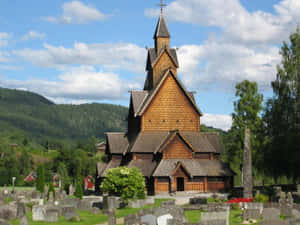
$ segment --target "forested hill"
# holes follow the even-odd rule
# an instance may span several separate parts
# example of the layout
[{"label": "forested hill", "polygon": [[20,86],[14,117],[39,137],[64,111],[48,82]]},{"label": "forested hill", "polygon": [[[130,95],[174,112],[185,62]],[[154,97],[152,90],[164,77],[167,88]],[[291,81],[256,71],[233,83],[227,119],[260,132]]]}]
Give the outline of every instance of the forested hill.
[{"label": "forested hill", "polygon": [[24,137],[40,143],[45,143],[45,141],[77,141],[87,139],[93,136],[100,138],[104,138],[104,132],[113,131],[124,131],[126,127],[127,108],[122,106],[95,103],[93,104],[71,105],[57,105],[45,98],[37,94],[26,91],[14,90],[10,89],[0,88],[0,136],[9,133],[15,133],[24,135]]}]

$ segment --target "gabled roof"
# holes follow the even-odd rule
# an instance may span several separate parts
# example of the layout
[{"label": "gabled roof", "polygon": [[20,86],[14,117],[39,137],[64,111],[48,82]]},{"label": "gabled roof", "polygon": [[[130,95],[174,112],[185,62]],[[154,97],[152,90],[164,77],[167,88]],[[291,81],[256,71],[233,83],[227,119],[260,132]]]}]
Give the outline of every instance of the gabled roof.
[{"label": "gabled roof", "polygon": [[[215,148],[207,137],[207,134],[203,132],[191,132],[183,131],[181,132],[180,132],[191,145],[196,149],[197,149],[197,152],[210,152],[221,153],[219,152],[222,148],[222,145],[221,148]],[[220,139],[218,136],[219,141],[220,143]]]},{"label": "gabled roof", "polygon": [[137,153],[152,153],[154,154],[162,150],[167,144],[171,142],[173,138],[177,135],[181,138],[184,142],[192,151],[202,153],[210,153],[208,152],[217,153],[222,153],[222,147],[220,139],[220,136],[216,133],[193,132],[181,131],[170,131],[172,132],[164,131],[149,131],[147,132],[140,132],[137,137],[135,141],[128,147],[128,152]]},{"label": "gabled roof", "polygon": [[150,48],[148,51],[148,58],[147,62],[146,69],[152,68],[154,67],[158,60],[165,51],[166,51],[177,68],[179,67],[179,65],[176,50],[171,48],[172,49],[164,48],[157,54],[155,48]]},{"label": "gabled roof", "polygon": [[142,105],[148,94],[148,91],[132,91],[131,94],[131,99],[133,107],[134,114],[136,114],[139,110]]},{"label": "gabled roof", "polygon": [[104,177],[109,169],[115,168],[121,166],[121,158],[119,159],[113,159],[107,164],[98,163],[97,165],[97,169],[98,177]]},{"label": "gabled roof", "polygon": [[157,162],[152,160],[153,159],[136,159],[138,160],[133,160],[126,166],[130,168],[133,167],[135,167],[139,169],[144,176],[149,177],[151,176],[153,172],[157,165]]},{"label": "gabled roof", "polygon": [[199,115],[201,116],[203,115],[202,113],[197,106],[194,100],[191,96],[189,92],[186,90],[184,86],[181,82],[177,77],[177,76],[173,74],[173,72],[169,69],[168,69],[161,78],[157,85],[156,86],[153,90],[148,96],[144,102],[143,106],[142,106],[137,114],[137,115],[142,116],[142,115],[148,107],[164,82],[166,79],[168,75],[174,76],[173,77],[185,95]]},{"label": "gabled roof", "polygon": [[152,176],[160,177],[164,176],[172,176],[179,163],[180,163],[185,166],[184,167],[190,174],[192,177],[199,176],[232,176],[233,174],[232,170],[225,164],[218,160],[206,160],[201,161],[193,159],[163,159],[165,160],[161,160],[159,164],[155,170]]},{"label": "gabled roof", "polygon": [[158,151],[163,151],[165,147],[171,143],[176,136],[180,137],[183,142],[188,146],[188,148],[194,152],[195,151],[192,145],[177,131],[170,131],[170,133],[163,143],[160,147]]},{"label": "gabled roof", "polygon": [[168,30],[167,24],[162,14],[161,14],[159,18],[157,26],[155,31],[154,38],[161,37],[170,38],[170,34]]},{"label": "gabled roof", "polygon": [[154,153],[158,151],[159,151],[160,147],[169,135],[169,132],[165,131],[161,132],[140,132],[135,141],[129,148],[129,152],[142,153]]},{"label": "gabled roof", "polygon": [[107,142],[109,149],[110,153],[113,154],[124,154],[126,151],[129,145],[128,139],[125,133],[123,132],[119,133],[115,132],[116,133],[106,133],[107,138]]}]

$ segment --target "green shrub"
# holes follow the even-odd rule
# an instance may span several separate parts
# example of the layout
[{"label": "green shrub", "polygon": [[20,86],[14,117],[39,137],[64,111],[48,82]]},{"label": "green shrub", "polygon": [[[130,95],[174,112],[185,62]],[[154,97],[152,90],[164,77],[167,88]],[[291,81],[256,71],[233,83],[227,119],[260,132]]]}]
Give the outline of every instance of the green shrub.
[{"label": "green shrub", "polygon": [[40,164],[37,169],[36,187],[37,191],[40,191],[38,192],[42,193],[44,192],[45,180],[45,172],[44,165],[42,164]]},{"label": "green shrub", "polygon": [[208,197],[207,199],[207,203],[221,203],[222,201],[222,200],[216,197],[217,198],[212,197]]},{"label": "green shrub", "polygon": [[238,203],[234,203],[233,205],[232,203],[232,209],[235,210],[239,210],[240,208]]},{"label": "green shrub", "polygon": [[264,203],[269,201],[269,197],[267,195],[261,194],[256,194],[254,198],[254,202],[260,202]]},{"label": "green shrub", "polygon": [[137,168],[118,167],[116,168],[110,169],[107,173],[105,178],[100,187],[103,193],[104,192],[108,192],[109,194],[121,196],[124,201],[127,202],[131,199],[144,199],[145,197],[145,182],[144,178],[142,174]]}]

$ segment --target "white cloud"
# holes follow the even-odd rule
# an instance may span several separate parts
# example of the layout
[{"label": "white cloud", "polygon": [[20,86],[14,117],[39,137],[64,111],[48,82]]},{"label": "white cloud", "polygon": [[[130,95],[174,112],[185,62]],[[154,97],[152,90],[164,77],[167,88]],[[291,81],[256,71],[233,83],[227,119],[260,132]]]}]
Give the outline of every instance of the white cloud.
[{"label": "white cloud", "polygon": [[41,94],[59,102],[69,100],[69,102],[80,103],[92,101],[111,100],[118,100],[126,97],[129,89],[139,88],[140,84],[134,81],[130,82],[122,79],[117,74],[108,72],[96,71],[94,67],[88,66],[83,66],[85,67],[72,68],[59,75],[57,81],[51,81],[44,79],[13,80],[0,77],[0,86],[4,86],[10,88],[15,88],[28,90]]},{"label": "white cloud", "polygon": [[[258,44],[276,44],[287,38],[290,32],[294,31],[296,26],[300,21],[299,11],[300,9],[300,4],[298,0],[284,0],[274,6],[276,14],[260,11],[248,12],[241,4],[239,0],[175,0],[168,5],[165,11],[165,15],[169,20],[197,24],[204,26],[213,26],[221,28],[223,32],[223,38],[228,42],[238,42],[257,45]],[[145,15],[152,17],[158,14],[158,10],[150,9],[145,10]]]},{"label": "white cloud", "polygon": [[42,33],[35,31],[32,30],[30,31],[22,37],[22,40],[26,40],[24,41],[35,39],[41,39],[45,38],[46,34],[44,33]]},{"label": "white cloud", "polygon": [[11,34],[4,32],[0,32],[0,47],[4,47],[8,45],[8,43],[9,39],[13,36]]},{"label": "white cloud", "polygon": [[215,128],[219,128],[223,130],[227,131],[231,128],[232,122],[232,118],[230,115],[214,114],[207,114],[209,113],[205,114],[203,115],[205,116],[201,117],[201,123],[205,124],[206,126],[210,126]]},{"label": "white cloud", "polygon": [[95,44],[75,43],[73,48],[66,48],[62,46],[53,46],[48,44],[44,44],[44,49],[40,50],[26,49],[18,51],[14,51],[15,54],[21,57],[26,61],[28,61],[37,66],[49,68],[63,68],[69,65],[97,65],[103,67],[108,70],[125,70],[139,73],[143,73],[146,54],[145,49],[133,44],[127,43],[103,44]]},{"label": "white cloud", "polygon": [[90,22],[98,21],[102,21],[106,19],[108,16],[104,14],[97,9],[92,6],[88,5],[86,5],[83,3],[79,1],[71,1],[73,2],[64,3],[62,7],[63,11],[62,15],[58,17],[49,17],[43,18],[49,22],[55,23],[68,24],[86,24]]},{"label": "white cloud", "polygon": [[270,88],[270,82],[276,77],[276,65],[280,62],[279,49],[276,47],[269,47],[258,49],[249,48],[243,45],[233,44],[228,44],[212,40],[208,40],[202,45],[186,45],[181,47],[178,52],[179,61],[181,62],[181,67],[179,71],[182,76],[184,81],[189,87],[196,88],[210,88],[215,87],[225,89],[235,86],[235,83],[247,79],[251,81],[255,81],[259,84],[261,88]]}]

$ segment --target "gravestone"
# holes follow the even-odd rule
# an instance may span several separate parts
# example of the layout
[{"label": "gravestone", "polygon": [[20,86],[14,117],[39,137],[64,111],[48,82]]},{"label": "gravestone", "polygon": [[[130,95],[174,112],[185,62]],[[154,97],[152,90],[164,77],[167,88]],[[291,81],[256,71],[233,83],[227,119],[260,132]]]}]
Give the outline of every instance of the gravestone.
[{"label": "gravestone", "polygon": [[75,213],[75,207],[70,205],[62,205],[64,206],[60,206],[61,217],[62,216],[64,216],[69,213]]},{"label": "gravestone", "polygon": [[293,216],[292,212],[293,208],[293,198],[290,192],[287,195],[283,192],[281,192],[279,201],[280,213],[286,216],[287,217],[291,217]]},{"label": "gravestone", "polygon": [[46,214],[45,206],[38,205],[34,205],[32,208],[32,220],[35,221],[44,221],[45,219],[45,212]]},{"label": "gravestone", "polygon": [[166,207],[170,206],[174,206],[175,204],[175,200],[167,200],[169,201],[165,201],[161,203],[162,208],[163,207],[166,206]]},{"label": "gravestone", "polygon": [[8,220],[12,220],[16,219],[17,215],[17,208],[15,206],[11,206],[5,205],[4,206],[0,206],[0,218],[3,219]]},{"label": "gravestone", "polygon": [[33,199],[38,199],[40,195],[39,192],[38,192],[34,190],[33,192],[32,190],[31,197]]},{"label": "gravestone", "polygon": [[124,225],[126,225],[139,224],[141,222],[140,219],[137,214],[131,214],[129,215],[124,217]]},{"label": "gravestone", "polygon": [[103,196],[103,213],[108,213],[108,211],[112,209],[116,209],[117,207],[117,198],[112,196]]},{"label": "gravestone", "polygon": [[69,196],[73,196],[74,194],[74,189],[71,183],[69,186]]},{"label": "gravestone", "polygon": [[24,215],[20,220],[20,225],[28,225],[28,220],[27,216]]},{"label": "gravestone", "polygon": [[278,219],[271,219],[269,220],[264,220],[259,224],[262,225],[289,225],[289,222],[287,221],[282,220]]},{"label": "gravestone", "polygon": [[247,209],[258,209],[260,213],[261,215],[264,207],[263,203],[244,203],[244,208]]},{"label": "gravestone", "polygon": [[116,225],[116,214],[115,216],[116,210],[114,209],[109,209],[108,212],[108,225]]},{"label": "gravestone", "polygon": [[7,196],[9,193],[8,189],[5,183],[3,192],[4,196]]},{"label": "gravestone", "polygon": [[173,219],[173,216],[169,214],[165,214],[167,215],[163,215],[157,218],[157,225],[167,225],[168,220],[169,220]]},{"label": "gravestone", "polygon": [[280,215],[280,210],[275,208],[265,208],[263,209],[263,213],[262,215],[264,220],[274,220],[279,219]]},{"label": "gravestone", "polygon": [[26,214],[26,210],[25,203],[21,202],[17,202],[17,218],[21,218]]},{"label": "gravestone", "polygon": [[0,225],[12,225],[10,223],[3,219],[0,219]]},{"label": "gravestone", "polygon": [[146,200],[142,200],[138,199],[137,200],[133,200],[129,202],[129,207],[132,208],[141,208],[143,207],[147,204]]},{"label": "gravestone", "polygon": [[201,218],[200,222],[211,221],[216,220],[225,221],[226,225],[229,225],[229,211],[224,211],[222,212],[205,212],[201,213]]},{"label": "gravestone", "polygon": [[226,221],[224,220],[213,219],[209,221],[201,221],[200,223],[194,224],[190,224],[193,225],[226,225]]},{"label": "gravestone", "polygon": [[155,217],[155,216],[151,214],[147,214],[147,215],[142,216],[140,221],[142,222],[140,223],[148,223],[150,225],[157,225],[157,217]]},{"label": "gravestone", "polygon": [[297,219],[300,219],[300,211],[299,211],[295,209],[293,209],[292,212],[293,216]]},{"label": "gravestone", "polygon": [[250,134],[251,136],[250,129],[246,128],[245,131],[244,145],[243,160],[243,171],[242,169],[243,175],[243,197],[246,198],[251,198],[253,197],[252,193],[253,189],[252,167],[251,149]]},{"label": "gravestone", "polygon": [[47,222],[56,222],[58,221],[59,211],[58,209],[54,208],[46,208],[45,219],[44,221]]},{"label": "gravestone", "polygon": [[260,219],[260,213],[259,209],[244,209],[243,214],[243,219],[245,220],[254,219],[258,220],[256,219]]},{"label": "gravestone", "polygon": [[100,208],[92,207],[93,208],[89,211],[93,214],[98,214],[100,212],[99,209]]}]

